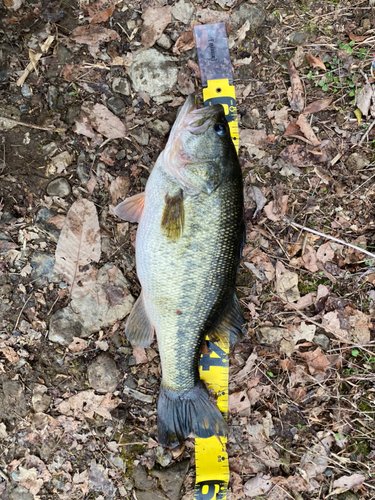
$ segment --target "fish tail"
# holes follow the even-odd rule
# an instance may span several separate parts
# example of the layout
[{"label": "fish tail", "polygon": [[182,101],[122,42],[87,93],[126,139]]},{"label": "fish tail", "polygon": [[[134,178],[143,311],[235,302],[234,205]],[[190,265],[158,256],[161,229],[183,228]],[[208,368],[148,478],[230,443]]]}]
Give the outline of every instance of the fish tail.
[{"label": "fish tail", "polygon": [[205,438],[215,435],[220,436],[226,436],[228,430],[227,425],[215,402],[211,400],[208,391],[201,380],[194,388],[189,391],[183,392],[172,391],[161,387],[158,402],[158,439],[160,444],[166,447],[184,441],[188,436],[192,434],[198,437]]}]

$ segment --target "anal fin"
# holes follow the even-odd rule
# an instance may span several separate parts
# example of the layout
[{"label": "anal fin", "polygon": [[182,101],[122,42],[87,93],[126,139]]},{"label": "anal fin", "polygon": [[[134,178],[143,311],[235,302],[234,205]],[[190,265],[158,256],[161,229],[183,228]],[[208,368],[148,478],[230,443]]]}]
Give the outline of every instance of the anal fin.
[{"label": "anal fin", "polygon": [[227,339],[229,333],[229,340],[231,346],[244,338],[244,328],[245,320],[243,316],[238,298],[235,291],[232,296],[228,301],[223,313],[219,320],[208,334],[209,338],[213,341]]},{"label": "anal fin", "polygon": [[146,312],[143,299],[142,292],[141,292],[130,314],[125,327],[125,334],[130,343],[135,346],[148,347],[152,343],[154,336],[154,328],[151,323]]},{"label": "anal fin", "polygon": [[141,218],[144,206],[145,200],[145,193],[143,192],[133,196],[126,199],[114,208],[114,212],[118,217],[129,222],[139,222]]}]

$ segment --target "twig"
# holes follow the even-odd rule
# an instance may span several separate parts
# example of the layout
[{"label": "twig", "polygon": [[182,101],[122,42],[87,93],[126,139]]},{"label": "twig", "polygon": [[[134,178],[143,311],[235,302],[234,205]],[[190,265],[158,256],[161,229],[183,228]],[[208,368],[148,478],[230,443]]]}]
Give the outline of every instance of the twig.
[{"label": "twig", "polygon": [[15,331],[17,327],[21,316],[25,308],[31,297],[34,292],[35,291],[32,291],[27,299],[24,304],[17,318],[14,328]]},{"label": "twig", "polygon": [[[375,254],[372,253],[362,248],[352,244],[346,242],[342,240],[326,234],[320,232],[301,225],[292,221],[286,217],[285,218],[284,216],[283,221],[297,228],[302,229],[311,233],[330,240],[335,241],[335,242],[351,248],[367,255],[374,259],[375,259]],[[374,123],[375,125],[375,120]]]},{"label": "twig", "polygon": [[42,56],[42,55],[48,51],[51,45],[55,38],[55,36],[50,34],[41,47],[41,52],[34,54],[34,58],[30,62],[24,71],[23,75],[18,79],[16,83],[18,86],[22,86],[30,73],[34,70],[37,71],[36,64]]},{"label": "twig", "polygon": [[375,120],[374,120],[366,131],[362,138],[358,144],[359,147],[362,144],[369,134],[369,133],[375,125]]},{"label": "twig", "polygon": [[365,184],[374,177],[375,177],[375,174],[374,174],[371,176],[366,180],[359,186],[355,189],[353,191],[352,190],[350,194],[352,194],[362,187]]},{"label": "twig", "polygon": [[2,116],[0,116],[0,120],[6,120],[17,125],[23,126],[35,129],[48,131],[60,133],[61,132],[65,132],[66,129],[60,129],[56,128],[44,127],[24,122],[19,121],[14,119]]}]

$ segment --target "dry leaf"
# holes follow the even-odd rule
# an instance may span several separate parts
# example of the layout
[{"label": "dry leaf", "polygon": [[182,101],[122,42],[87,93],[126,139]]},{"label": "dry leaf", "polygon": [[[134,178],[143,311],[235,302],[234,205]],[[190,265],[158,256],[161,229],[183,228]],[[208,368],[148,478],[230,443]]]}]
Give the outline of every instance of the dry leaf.
[{"label": "dry leaf", "polygon": [[293,110],[301,113],[304,107],[303,89],[302,84],[292,60],[289,60],[289,70],[290,76],[291,86],[288,90],[287,96],[290,106]]},{"label": "dry leaf", "polygon": [[307,245],[305,251],[304,255],[302,256],[300,260],[303,266],[308,270],[314,273],[319,271],[319,268],[317,264],[317,255],[314,249],[309,245]]},{"label": "dry leaf", "polygon": [[321,59],[321,58],[313,56],[311,53],[307,53],[306,56],[307,61],[312,68],[320,68],[326,71],[326,67],[324,63]]},{"label": "dry leaf", "polygon": [[88,119],[91,126],[101,134],[110,139],[122,138],[126,137],[126,130],[125,126],[119,118],[110,111],[106,106],[96,103],[94,106],[90,103],[84,103],[81,108],[81,110]]},{"label": "dry leaf", "polygon": [[316,253],[317,259],[324,264],[325,263],[333,260],[335,254],[329,241],[326,243],[320,246]]},{"label": "dry leaf", "polygon": [[261,495],[263,495],[269,491],[274,486],[270,476],[262,475],[257,475],[246,482],[244,486],[243,493],[248,497],[255,497]]},{"label": "dry leaf", "polygon": [[87,7],[89,18],[89,22],[93,24],[105,22],[112,16],[115,6],[114,0],[98,0],[93,4]]},{"label": "dry leaf", "polygon": [[284,301],[289,302],[294,302],[300,299],[300,293],[298,289],[298,274],[287,270],[281,262],[277,260],[276,267],[276,290],[278,294]]},{"label": "dry leaf", "polygon": [[156,41],[160,38],[164,30],[171,21],[171,7],[168,5],[164,7],[147,8],[143,13],[142,18],[144,21],[141,32],[141,41],[143,45],[146,49],[152,47]]},{"label": "dry leaf", "polygon": [[57,229],[61,230],[64,224],[66,216],[65,218],[65,216],[61,214],[58,214],[48,219],[48,221],[46,222],[54,224],[57,228]]},{"label": "dry leaf", "polygon": [[193,31],[193,27],[194,25],[198,25],[201,23],[192,23],[192,27],[186,32],[181,35],[177,40],[173,48],[173,53],[180,55],[181,52],[184,52],[190,50],[195,47],[195,41]]},{"label": "dry leaf", "polygon": [[317,100],[313,102],[306,106],[303,112],[303,114],[313,114],[328,108],[332,102],[333,101],[333,97],[329,97],[329,98]]},{"label": "dry leaf", "polygon": [[298,46],[296,50],[295,54],[292,59],[295,66],[297,68],[301,66],[303,62],[304,58],[304,50],[302,46]]},{"label": "dry leaf", "polygon": [[320,143],[306,117],[303,113],[298,118],[296,123],[300,128],[301,131],[309,142],[314,146],[318,146]]},{"label": "dry leaf", "polygon": [[309,370],[312,375],[318,373],[325,374],[325,372],[331,363],[326,356],[322,351],[319,346],[314,352],[310,351],[303,353],[299,353],[300,357],[304,358],[308,366]]},{"label": "dry leaf", "polygon": [[55,256],[56,260],[54,270],[62,275],[71,288],[71,298],[78,298],[82,297],[92,290],[95,283],[97,271],[91,264],[91,262],[99,262],[101,250],[99,221],[94,203],[82,198],[73,203],[67,214],[57,245]]},{"label": "dry leaf", "polygon": [[130,180],[128,176],[119,176],[111,182],[109,190],[111,198],[111,203],[116,206],[119,202],[119,200],[122,201],[126,198],[130,185]]},{"label": "dry leaf", "polygon": [[195,87],[193,81],[192,81],[190,72],[187,68],[183,68],[179,71],[177,79],[180,90],[182,94],[187,95],[194,93],[195,89]]},{"label": "dry leaf", "polygon": [[250,408],[251,405],[247,394],[246,391],[241,391],[229,395],[228,406],[229,404],[229,411],[232,413],[240,413]]},{"label": "dry leaf", "polygon": [[362,89],[361,91],[357,97],[356,103],[358,108],[359,108],[363,115],[367,116],[371,105],[372,99],[374,96],[372,85],[368,84],[366,84]]},{"label": "dry leaf", "polygon": [[21,7],[24,2],[24,0],[3,0],[4,6],[9,9],[16,10],[17,10]]},{"label": "dry leaf", "polygon": [[79,26],[73,30],[70,36],[72,40],[79,44],[84,44],[88,45],[89,51],[92,56],[96,59],[99,48],[100,43],[106,42],[114,40],[121,40],[119,35],[115,30],[108,29],[96,24],[87,25]]},{"label": "dry leaf", "polygon": [[343,476],[333,482],[333,488],[339,488],[341,492],[337,492],[334,494],[338,494],[352,489],[353,487],[361,485],[365,480],[366,479],[364,475],[356,473],[349,476]]},{"label": "dry leaf", "polygon": [[286,147],[280,154],[280,158],[289,163],[298,167],[307,167],[315,164],[316,160],[316,155],[315,155],[308,151],[306,149],[304,146],[297,144],[293,144]]},{"label": "dry leaf", "polygon": [[247,378],[248,378],[254,366],[255,362],[257,359],[257,354],[255,350],[254,350],[247,360],[244,367],[232,378],[232,381],[238,383],[238,384],[242,382]]},{"label": "dry leaf", "polygon": [[109,412],[118,406],[120,399],[118,398],[111,399],[112,397],[111,393],[107,393],[106,395],[96,395],[94,390],[89,390],[85,391],[82,391],[59,404],[57,410],[64,415],[73,415],[79,417],[81,412],[84,417],[93,418],[95,412],[100,415],[105,419],[111,420],[112,418]]},{"label": "dry leaf", "polygon": [[148,360],[145,349],[143,347],[137,346],[133,346],[133,356],[134,356],[136,360],[136,364],[141,364],[146,363],[149,361]]},{"label": "dry leaf", "polygon": [[352,32],[350,32],[349,35],[349,37],[351,41],[355,41],[357,43],[364,41],[372,35],[363,35],[365,36],[356,35]]},{"label": "dry leaf", "polygon": [[247,261],[251,261],[255,265],[257,272],[254,273],[262,280],[266,279],[270,282],[274,279],[275,275],[275,270],[273,265],[267,255],[263,251],[258,248],[254,248],[256,249],[252,249],[250,253],[244,257],[245,261],[245,266],[254,272],[253,266],[249,266]]},{"label": "dry leaf", "polygon": [[88,341],[87,341],[84,339],[77,337],[73,337],[73,339],[71,343],[69,344],[68,349],[73,352],[78,352],[82,351],[86,349],[88,345]]},{"label": "dry leaf", "polygon": [[253,215],[254,219],[258,213],[262,210],[267,201],[267,200],[263,195],[261,191],[258,187],[254,186],[250,186],[247,193],[249,198],[253,200],[256,204],[256,209]]},{"label": "dry leaf", "polygon": [[267,205],[264,207],[264,211],[268,219],[269,219],[276,222],[277,221],[281,220],[283,218],[287,211],[287,204],[289,196],[287,195],[283,195],[280,201],[279,199],[277,204],[276,201],[272,201]]},{"label": "dry leaf", "polygon": [[0,349],[0,353],[12,364],[17,364],[20,359],[19,355],[18,355],[12,347],[8,346],[5,346]]}]

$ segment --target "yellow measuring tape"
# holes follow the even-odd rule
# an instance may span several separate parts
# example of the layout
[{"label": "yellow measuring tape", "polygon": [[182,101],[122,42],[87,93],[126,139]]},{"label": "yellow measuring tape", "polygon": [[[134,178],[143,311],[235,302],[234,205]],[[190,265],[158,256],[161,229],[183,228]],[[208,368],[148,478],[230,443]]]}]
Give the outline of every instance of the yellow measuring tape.
[{"label": "yellow measuring tape", "polygon": [[[223,105],[226,118],[228,122],[232,139],[237,151],[239,147],[239,138],[235,92],[231,67],[225,27],[225,23],[195,26],[194,31],[203,88],[203,98],[205,106],[212,105],[219,103]],[[226,500],[229,477],[229,464],[226,449],[227,438],[213,436],[209,438],[195,438],[196,482],[194,500]],[[228,411],[229,338],[214,343],[206,338],[208,354],[202,354],[200,362],[200,377],[216,395],[218,408],[226,419]]]}]

